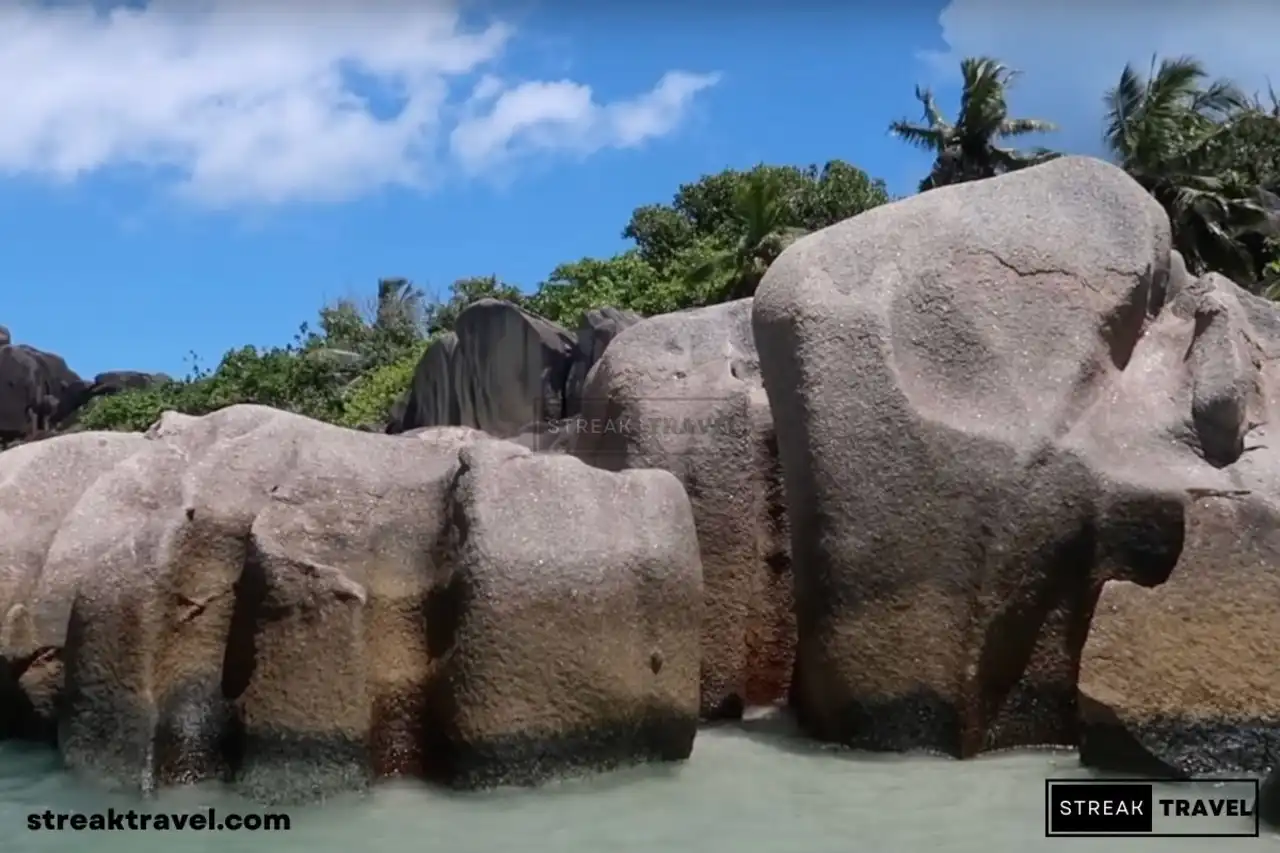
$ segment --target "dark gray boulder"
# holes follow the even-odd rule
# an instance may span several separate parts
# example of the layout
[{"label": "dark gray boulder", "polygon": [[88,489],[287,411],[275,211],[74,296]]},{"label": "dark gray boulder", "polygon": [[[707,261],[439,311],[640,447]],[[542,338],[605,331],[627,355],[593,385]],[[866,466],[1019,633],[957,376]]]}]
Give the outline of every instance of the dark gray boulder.
[{"label": "dark gray boulder", "polygon": [[386,432],[399,433],[422,427],[468,426],[502,438],[513,438],[535,450],[562,446],[564,435],[557,425],[580,410],[585,377],[616,335],[642,318],[633,312],[611,308],[589,310],[576,336],[558,324],[503,300],[481,299],[460,312],[454,331],[443,334],[429,346],[416,368],[410,391],[393,409]]},{"label": "dark gray boulder", "polygon": [[417,365],[407,398],[397,403],[391,414],[389,432],[397,433],[423,427],[461,425],[453,378],[453,359],[459,338],[452,332],[446,332],[431,343]]},{"label": "dark gray boulder", "polygon": [[91,386],[69,368],[60,356],[23,345],[0,345],[0,444],[32,438],[52,430],[92,397]]},{"label": "dark gray boulder", "polygon": [[591,369],[602,357],[607,347],[620,332],[639,322],[643,318],[634,312],[610,307],[588,310],[578,331],[577,353],[569,374],[567,396],[567,414],[578,414],[582,409],[582,398],[587,375]]},{"label": "dark gray boulder", "polygon": [[563,327],[502,300],[483,299],[469,305],[459,316],[456,327],[458,341],[453,356],[452,369],[460,425],[474,427],[500,438],[518,435],[528,423],[560,419],[566,414],[565,390],[577,343]]},{"label": "dark gray boulder", "polygon": [[91,386],[91,392],[93,396],[99,396],[113,394],[122,391],[144,389],[154,385],[172,381],[171,377],[164,374],[156,374],[122,370],[120,371],[109,371],[96,375]]}]

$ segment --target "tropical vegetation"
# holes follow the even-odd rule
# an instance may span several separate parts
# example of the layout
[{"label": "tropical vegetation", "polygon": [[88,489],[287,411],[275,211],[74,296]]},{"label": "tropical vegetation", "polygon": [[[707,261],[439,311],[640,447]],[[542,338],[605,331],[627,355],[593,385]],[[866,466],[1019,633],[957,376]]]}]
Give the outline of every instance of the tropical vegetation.
[{"label": "tropical vegetation", "polygon": [[[491,275],[458,280],[444,298],[432,299],[401,277],[381,280],[368,306],[345,300],[322,309],[315,329],[304,324],[290,345],[263,350],[247,347],[228,352],[213,370],[193,362],[188,378],[97,400],[79,420],[86,428],[145,429],[166,408],[199,415],[235,402],[258,402],[352,427],[380,428],[409,385],[418,359],[434,337],[451,329],[463,307],[484,296],[509,300],[567,327],[576,327],[587,310],[609,305],[654,315],[751,295],[771,263],[795,238],[891,201],[884,184],[846,162],[834,160],[823,166],[760,165],[746,170],[725,170],[679,187],[670,202],[637,207],[621,233],[634,245],[611,258],[586,257],[559,265],[531,293]],[[1153,60],[1145,71],[1127,65],[1104,96],[1106,112],[1101,137],[1111,157],[1154,197],[1169,214],[1175,244],[1193,273],[1220,272],[1255,293],[1280,299],[1280,104],[1272,90],[1264,98],[1246,93],[1227,80],[1213,79],[1192,56]],[[961,97],[955,118],[946,118],[929,89],[916,87],[922,121],[894,120],[888,128],[895,137],[933,154],[934,164],[918,185],[921,192],[1016,171],[1060,155],[1047,147],[1015,148],[1009,142],[1054,131],[1054,125],[1042,119],[1010,117],[1008,93],[1018,73],[991,57],[976,57],[960,62]]]}]

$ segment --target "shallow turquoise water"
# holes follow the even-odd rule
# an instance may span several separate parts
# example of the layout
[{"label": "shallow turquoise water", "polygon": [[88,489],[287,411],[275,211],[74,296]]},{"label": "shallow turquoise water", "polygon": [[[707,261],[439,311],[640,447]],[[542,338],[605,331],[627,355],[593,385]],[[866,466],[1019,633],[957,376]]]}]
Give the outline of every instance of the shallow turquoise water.
[{"label": "shallow turquoise water", "polygon": [[1280,836],[1257,839],[1044,839],[1044,778],[1085,775],[1072,753],[1009,753],[963,762],[928,757],[874,756],[826,750],[779,735],[775,724],[748,733],[734,727],[701,731],[692,760],[677,769],[641,769],[556,784],[537,790],[454,795],[407,784],[383,785],[370,794],[287,811],[293,821],[291,832],[152,832],[28,831],[25,816],[46,810],[94,812],[108,808],[182,812],[213,806],[224,812],[262,811],[217,789],[170,791],[151,803],[103,791],[63,773],[50,752],[0,744],[0,852],[47,853],[92,850],[96,853],[394,853],[400,851],[463,853],[627,853],[634,851],[689,851],[693,853],[833,853],[899,851],[906,853],[1027,853],[1031,851],[1167,851],[1280,850]]}]

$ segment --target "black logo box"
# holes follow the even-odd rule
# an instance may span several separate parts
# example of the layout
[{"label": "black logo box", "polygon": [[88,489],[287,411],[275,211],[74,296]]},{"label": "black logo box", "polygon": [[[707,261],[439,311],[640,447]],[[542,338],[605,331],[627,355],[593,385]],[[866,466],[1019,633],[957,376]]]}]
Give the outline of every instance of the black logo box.
[{"label": "black logo box", "polygon": [[[1258,798],[1260,784],[1257,778],[1219,778],[1207,777],[1191,779],[1159,779],[1159,785],[1189,785],[1231,783],[1252,785],[1254,794],[1253,831],[1249,833],[1154,833],[1153,828],[1154,814],[1157,798],[1155,794],[1156,781],[1149,779],[1045,779],[1046,804],[1045,837],[1119,837],[1123,836],[1228,838],[1233,837],[1260,837]],[[1111,814],[1062,814],[1060,808],[1064,801],[1082,800],[1108,802],[1115,806]],[[1118,808],[1120,804],[1141,803],[1141,811]]]}]

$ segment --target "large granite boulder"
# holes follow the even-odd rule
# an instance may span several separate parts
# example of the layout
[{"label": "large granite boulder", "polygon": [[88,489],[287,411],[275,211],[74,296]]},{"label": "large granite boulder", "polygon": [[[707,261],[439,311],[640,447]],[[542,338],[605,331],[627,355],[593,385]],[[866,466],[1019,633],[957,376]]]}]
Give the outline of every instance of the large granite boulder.
[{"label": "large granite boulder", "polygon": [[1098,589],[1109,579],[1153,585],[1167,579],[1182,550],[1190,490],[1230,488],[1229,478],[1206,460],[1204,448],[1220,440],[1217,416],[1192,417],[1192,388],[1204,373],[1170,337],[1157,334],[1139,351],[1170,282],[1170,227],[1161,207],[1121,170],[1100,161],[1070,157],[995,179],[942,188],[873,210],[797,241],[773,264],[755,296],[754,325],[764,381],[774,411],[790,511],[798,625],[797,710],[802,724],[818,737],[874,749],[926,748],[964,757],[992,748],[1077,742],[1077,671]]},{"label": "large granite boulder", "polygon": [[[688,756],[696,722],[701,575],[691,509],[677,480],[664,472],[605,473],[568,457],[541,456],[464,428],[425,430],[408,438],[343,429],[261,406],[233,406],[202,418],[169,413],[114,461],[56,518],[16,519],[50,542],[45,554],[27,547],[40,579],[19,595],[25,646],[58,647],[65,675],[50,706],[59,708],[57,741],[67,766],[136,789],[222,778],[259,800],[295,801],[361,787],[383,776],[411,775],[463,786],[536,781],[558,772]],[[68,454],[102,436],[84,433],[5,453],[48,453],[48,479],[81,478]]]},{"label": "large granite boulder", "polygon": [[581,415],[573,419],[572,454],[606,470],[659,468],[677,475],[692,502],[702,559],[705,589],[705,614],[702,630],[701,712],[707,718],[740,717],[746,705],[771,705],[786,699],[794,657],[794,623],[786,514],[772,421],[761,381],[751,326],[751,299],[649,318],[624,330],[612,343],[587,379]]},{"label": "large granite boulder", "polygon": [[0,447],[47,436],[73,426],[82,407],[95,397],[135,388],[144,388],[170,378],[161,374],[149,374],[133,371],[111,371],[97,375],[92,382],[83,379],[68,367],[63,357],[25,345],[10,345],[6,332],[0,340]]},{"label": "large granite boulder", "polygon": [[1264,774],[1280,757],[1280,693],[1275,684],[1280,658],[1275,639],[1280,630],[1280,451],[1274,437],[1280,418],[1280,379],[1275,370],[1280,351],[1280,309],[1211,274],[1181,288],[1140,345],[1166,354],[1147,363],[1183,373],[1183,433],[1228,482],[1193,495],[1184,550],[1168,582],[1150,590],[1123,583],[1107,583],[1098,602],[1081,664],[1081,757],[1085,763],[1119,771],[1185,776],[1213,773]]},{"label": "large granite boulder", "polygon": [[589,370],[619,331],[640,320],[635,313],[609,308],[588,311],[576,337],[561,326],[503,300],[481,299],[462,310],[452,332],[446,332],[432,342],[417,366],[408,396],[396,404],[387,432],[397,433],[420,427],[467,425],[498,437],[515,439],[531,449],[544,449],[555,440],[540,438],[580,408],[583,383]]},{"label": "large granite boulder", "polygon": [[[139,434],[86,433],[62,436],[0,452],[0,581],[0,737],[16,737],[52,741],[54,722],[54,700],[62,684],[61,651],[65,641],[66,624],[79,574],[46,574],[46,561],[63,521],[98,477],[148,444]],[[82,570],[92,570],[92,562],[80,561]]]},{"label": "large granite boulder", "polygon": [[136,371],[119,370],[100,373],[96,375],[91,386],[91,396],[106,396],[128,390],[141,390],[166,382],[171,382],[172,378],[164,374],[155,374]]},{"label": "large granite boulder", "polygon": [[483,442],[464,448],[445,514],[452,520],[446,551],[452,574],[443,592],[440,634],[442,668],[429,695],[440,737],[439,776],[457,787],[536,782],[552,772],[614,766],[639,760],[672,761],[690,756],[698,718],[699,631],[703,594],[696,534],[688,500],[676,479],[663,471],[604,472],[566,456],[534,454],[509,443]]},{"label": "large granite boulder", "polygon": [[459,315],[453,332],[442,336],[429,347],[416,369],[411,394],[401,421],[391,427],[396,432],[423,426],[467,425],[498,437],[515,437],[530,423],[561,418],[565,413],[565,391],[577,342],[563,327],[503,300],[482,299],[467,306]]},{"label": "large granite boulder", "polygon": [[417,428],[462,425],[453,371],[453,358],[459,342],[455,333],[446,331],[431,342],[415,369],[408,396],[392,413],[389,431],[404,432]]},{"label": "large granite boulder", "polygon": [[2,345],[0,349],[0,446],[16,441],[37,437],[49,433],[92,397],[91,386],[70,369],[60,356],[23,345]]},{"label": "large granite boulder", "polygon": [[577,333],[577,347],[567,382],[565,415],[574,415],[582,410],[582,400],[588,375],[592,367],[602,359],[611,342],[624,330],[636,324],[642,319],[640,315],[628,310],[609,307],[587,310]]}]

